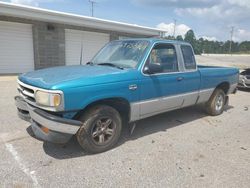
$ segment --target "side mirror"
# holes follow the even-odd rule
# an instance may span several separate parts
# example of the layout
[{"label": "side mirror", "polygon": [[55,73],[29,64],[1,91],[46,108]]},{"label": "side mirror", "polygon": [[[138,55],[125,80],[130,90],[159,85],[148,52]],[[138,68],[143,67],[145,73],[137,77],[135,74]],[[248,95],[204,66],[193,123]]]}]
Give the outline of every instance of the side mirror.
[{"label": "side mirror", "polygon": [[161,73],[163,70],[163,68],[161,64],[159,63],[149,63],[146,67],[145,65],[144,72],[144,73],[149,74]]}]

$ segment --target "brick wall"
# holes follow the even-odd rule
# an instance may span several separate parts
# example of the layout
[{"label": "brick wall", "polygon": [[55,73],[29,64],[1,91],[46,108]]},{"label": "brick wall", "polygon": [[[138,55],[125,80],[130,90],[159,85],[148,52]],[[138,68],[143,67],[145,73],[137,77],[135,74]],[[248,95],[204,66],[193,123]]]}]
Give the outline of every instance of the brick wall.
[{"label": "brick wall", "polygon": [[33,30],[34,52],[35,65],[35,69],[38,69],[48,67],[56,66],[65,65],[65,32],[64,27],[55,24],[39,23],[34,23],[32,28]]}]

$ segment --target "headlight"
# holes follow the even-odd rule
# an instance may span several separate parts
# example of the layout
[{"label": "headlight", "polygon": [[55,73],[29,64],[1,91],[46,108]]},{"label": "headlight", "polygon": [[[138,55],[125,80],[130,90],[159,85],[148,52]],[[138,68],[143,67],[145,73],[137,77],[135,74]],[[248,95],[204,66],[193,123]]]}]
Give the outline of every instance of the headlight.
[{"label": "headlight", "polygon": [[41,105],[53,107],[58,107],[61,103],[61,95],[57,93],[51,93],[43,91],[37,90],[39,91],[36,91],[35,95],[36,103]]}]

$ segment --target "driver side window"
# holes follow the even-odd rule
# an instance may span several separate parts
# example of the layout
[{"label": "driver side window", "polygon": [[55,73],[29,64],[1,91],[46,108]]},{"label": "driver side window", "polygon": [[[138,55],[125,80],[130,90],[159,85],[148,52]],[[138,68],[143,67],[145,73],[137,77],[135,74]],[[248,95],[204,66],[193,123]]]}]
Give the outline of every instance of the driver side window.
[{"label": "driver side window", "polygon": [[177,72],[178,70],[178,64],[177,60],[176,51],[174,46],[170,44],[158,44],[154,46],[154,47],[151,51],[149,56],[147,60],[147,64],[156,63],[160,64],[162,67],[162,72],[159,73]]}]

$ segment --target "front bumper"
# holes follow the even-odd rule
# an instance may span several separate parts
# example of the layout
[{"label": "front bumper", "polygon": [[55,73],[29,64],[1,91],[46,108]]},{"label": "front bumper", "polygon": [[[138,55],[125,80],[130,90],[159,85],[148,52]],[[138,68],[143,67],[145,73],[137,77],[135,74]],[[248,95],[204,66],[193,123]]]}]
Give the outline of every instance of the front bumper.
[{"label": "front bumper", "polygon": [[250,88],[250,80],[245,78],[241,78],[243,79],[239,79],[238,87],[241,88]]},{"label": "front bumper", "polygon": [[18,114],[20,118],[31,122],[31,126],[34,133],[37,138],[47,141],[55,143],[65,143],[77,132],[79,128],[82,124],[80,121],[69,119],[64,118],[54,115],[51,114],[45,111],[27,104],[25,100],[21,97],[20,96],[16,96],[15,98],[15,102],[18,110]]}]

